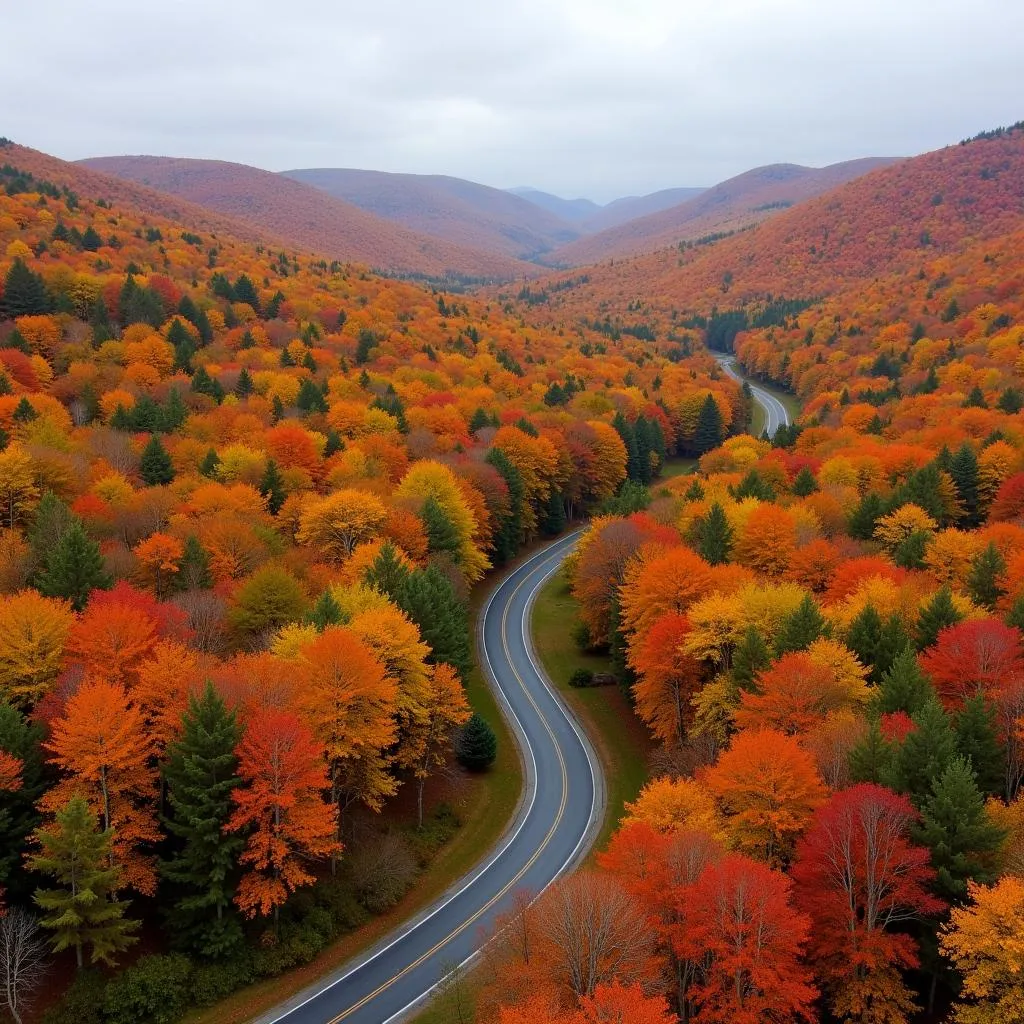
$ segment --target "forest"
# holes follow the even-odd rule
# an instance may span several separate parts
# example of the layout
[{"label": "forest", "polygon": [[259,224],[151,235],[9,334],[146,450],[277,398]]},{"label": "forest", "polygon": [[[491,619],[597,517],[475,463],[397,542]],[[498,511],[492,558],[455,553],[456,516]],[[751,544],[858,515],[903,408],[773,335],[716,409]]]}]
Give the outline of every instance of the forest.
[{"label": "forest", "polygon": [[[496,757],[494,732],[466,694],[474,658],[472,600],[494,571],[575,522],[585,529],[564,570],[581,614],[575,642],[611,656],[621,688],[655,743],[647,784],[586,866],[505,915],[475,977],[474,1016],[481,1024],[847,1021],[1024,1021],[1024,217],[1024,130],[998,132],[882,169],[733,236],[501,291],[456,294],[259,239],[112,185],[113,179],[6,142],[0,145],[0,968],[9,972],[2,1001],[15,1022],[168,1022],[312,960],[335,939],[398,903],[459,822],[440,795],[454,772],[485,772]],[[721,371],[709,349],[730,349],[748,374],[794,393],[803,412],[772,438],[752,436],[750,393]]]}]

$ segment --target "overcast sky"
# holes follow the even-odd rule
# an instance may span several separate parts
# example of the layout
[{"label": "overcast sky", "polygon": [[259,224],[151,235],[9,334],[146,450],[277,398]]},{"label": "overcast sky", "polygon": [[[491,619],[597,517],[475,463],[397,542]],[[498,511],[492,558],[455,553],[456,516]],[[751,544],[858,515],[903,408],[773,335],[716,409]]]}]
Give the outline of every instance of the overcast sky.
[{"label": "overcast sky", "polygon": [[570,197],[584,195],[599,201],[676,185],[708,185],[760,164],[787,161],[818,165],[866,155],[910,155],[1024,116],[1024,0],[357,0],[161,0],[31,0],[0,0],[0,134],[67,159],[127,153],[222,158],[273,169],[336,166],[450,174],[501,187],[529,184]]}]

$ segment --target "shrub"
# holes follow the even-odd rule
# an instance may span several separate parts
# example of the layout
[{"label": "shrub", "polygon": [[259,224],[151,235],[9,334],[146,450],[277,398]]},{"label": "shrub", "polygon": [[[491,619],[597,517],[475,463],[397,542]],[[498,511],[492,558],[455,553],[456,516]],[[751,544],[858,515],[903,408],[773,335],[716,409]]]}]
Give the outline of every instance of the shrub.
[{"label": "shrub", "polygon": [[594,674],[590,669],[580,668],[574,671],[570,677],[569,684],[574,687],[580,688],[589,687],[594,685]]},{"label": "shrub", "polygon": [[252,968],[249,956],[241,956],[226,961],[196,966],[193,972],[191,984],[192,1002],[198,1006],[210,1006],[252,981]]},{"label": "shrub", "polygon": [[390,833],[363,844],[350,858],[350,867],[354,888],[361,903],[370,913],[379,914],[396,905],[410,888],[417,872],[416,860],[406,841],[399,835]]},{"label": "shrub", "polygon": [[98,971],[90,969],[78,972],[58,1005],[51,1008],[44,1015],[44,1024],[102,1024],[103,1017],[104,992],[106,984],[102,976]]},{"label": "shrub", "polygon": [[459,734],[456,744],[456,755],[460,763],[470,771],[485,771],[494,763],[497,751],[497,740],[493,731],[485,720],[475,712]]},{"label": "shrub", "polygon": [[104,1017],[109,1024],[137,1024],[140,1020],[157,1024],[173,1024],[182,1017],[190,1005],[193,964],[189,958],[181,954],[143,956],[135,965],[126,969],[108,983],[104,997]]}]

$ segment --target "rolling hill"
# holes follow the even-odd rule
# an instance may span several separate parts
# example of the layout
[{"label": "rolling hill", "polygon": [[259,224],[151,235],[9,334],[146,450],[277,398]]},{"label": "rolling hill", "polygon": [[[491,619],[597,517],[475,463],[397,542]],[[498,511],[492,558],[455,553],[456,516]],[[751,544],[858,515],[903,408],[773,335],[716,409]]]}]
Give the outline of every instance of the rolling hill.
[{"label": "rolling hill", "polygon": [[[792,164],[777,164],[753,169],[716,185],[665,209],[657,209],[645,216],[636,215],[631,219],[566,245],[550,254],[551,261],[566,265],[577,266],[654,250],[712,234],[736,230],[766,219],[782,210],[893,162],[884,158],[865,158],[816,169]],[[625,211],[640,210],[661,197],[688,190],[668,190],[633,202]]]},{"label": "rolling hill", "polygon": [[451,176],[410,174],[338,168],[284,170],[284,176],[314,187],[370,213],[414,231],[464,246],[517,259],[533,259],[577,237],[580,233],[570,223],[524,198],[505,191]]},{"label": "rolling hill", "polygon": [[588,235],[616,227],[634,219],[658,213],[693,199],[706,191],[705,187],[680,187],[665,189],[645,195],[623,197],[612,201],[587,217],[581,226]]},{"label": "rolling hill", "polygon": [[88,159],[80,162],[82,167],[141,184],[244,222],[260,232],[268,232],[296,246],[337,259],[355,261],[387,272],[432,278],[454,277],[478,279],[505,280],[534,269],[509,255],[476,249],[439,238],[417,233],[288,177],[248,166],[221,161],[145,156],[119,156]]},{"label": "rolling hill", "polygon": [[579,226],[602,209],[600,205],[586,198],[568,199],[528,186],[508,189],[509,193],[518,196],[568,222]]}]

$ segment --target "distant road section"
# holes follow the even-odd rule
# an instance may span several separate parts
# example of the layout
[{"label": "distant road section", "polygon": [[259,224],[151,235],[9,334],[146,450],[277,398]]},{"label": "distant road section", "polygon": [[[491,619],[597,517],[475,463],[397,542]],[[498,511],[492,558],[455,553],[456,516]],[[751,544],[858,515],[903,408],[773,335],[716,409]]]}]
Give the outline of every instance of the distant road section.
[{"label": "distant road section", "polygon": [[790,417],[784,404],[777,398],[762,387],[755,384],[738,371],[735,357],[727,354],[720,354],[715,356],[725,373],[733,379],[741,383],[746,382],[750,387],[754,400],[764,410],[766,423],[765,430],[769,437],[772,437],[781,426],[790,425]]}]

